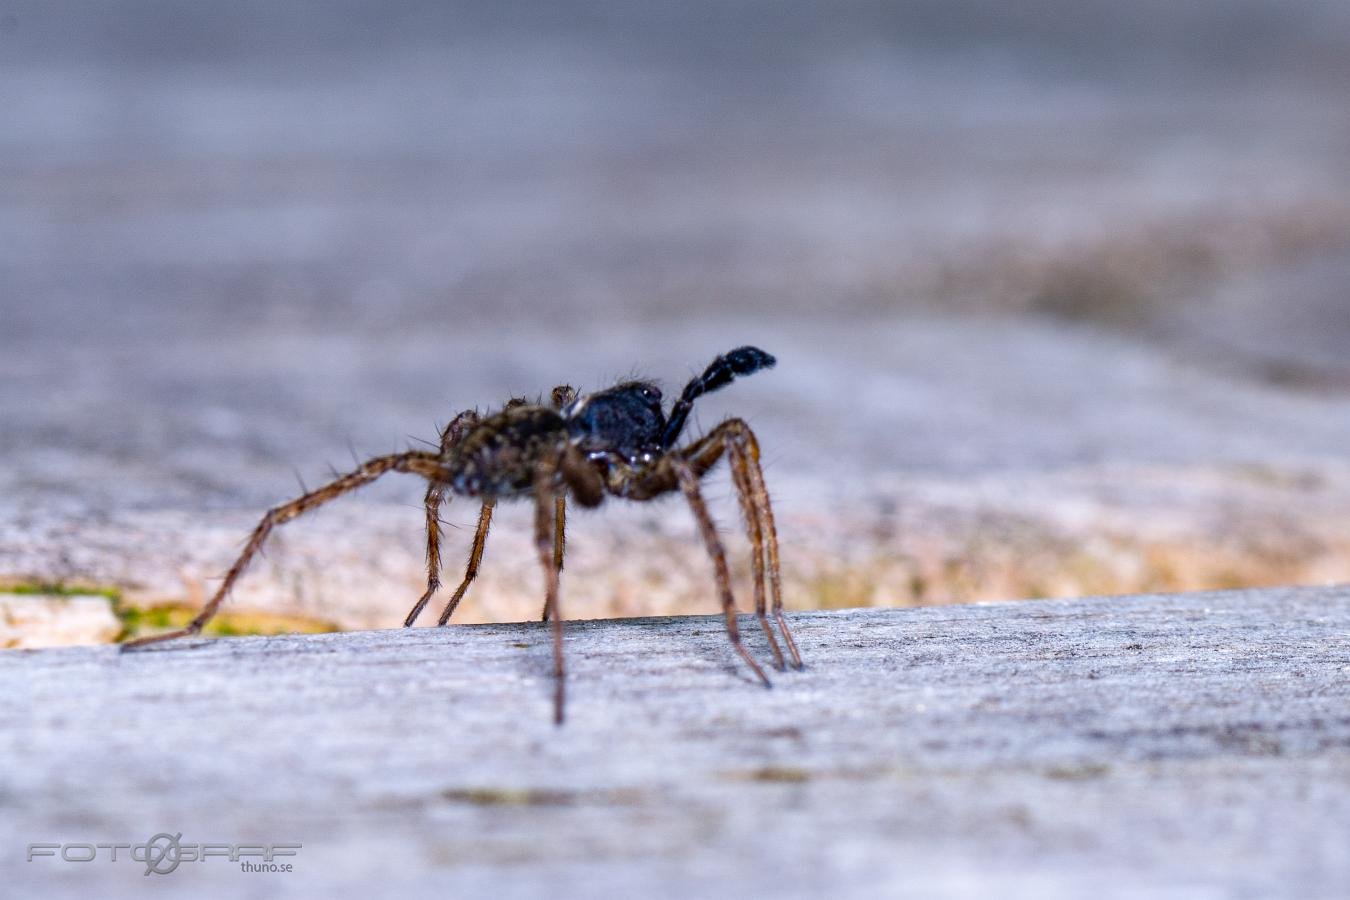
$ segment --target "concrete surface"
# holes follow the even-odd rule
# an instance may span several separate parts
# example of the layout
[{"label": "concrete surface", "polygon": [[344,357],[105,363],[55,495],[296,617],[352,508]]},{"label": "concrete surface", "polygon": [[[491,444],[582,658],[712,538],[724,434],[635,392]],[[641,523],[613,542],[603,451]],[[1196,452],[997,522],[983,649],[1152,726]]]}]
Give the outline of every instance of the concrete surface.
[{"label": "concrete surface", "polygon": [[[0,839],[6,896],[119,898],[186,889],[195,896],[597,896],[685,897],[1342,898],[1350,866],[1350,589],[1323,588],[1006,603],[934,609],[813,612],[792,617],[809,670],[777,676],[772,692],[756,686],[735,663],[716,617],[569,622],[570,719],[560,730],[550,725],[549,641],[538,623],[188,642],[130,656],[111,647],[0,652]],[[29,842],[141,843],[164,831],[186,843],[300,843],[291,873],[242,873],[238,864],[212,858],[161,876],[127,860],[80,863],[21,856]],[[747,628],[753,653],[767,655],[761,639]]]}]

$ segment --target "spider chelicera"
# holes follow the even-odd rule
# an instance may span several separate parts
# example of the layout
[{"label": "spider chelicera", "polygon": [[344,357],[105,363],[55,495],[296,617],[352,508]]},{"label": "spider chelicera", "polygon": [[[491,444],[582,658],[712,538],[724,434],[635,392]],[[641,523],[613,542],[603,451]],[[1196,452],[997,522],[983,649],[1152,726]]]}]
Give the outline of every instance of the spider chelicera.
[{"label": "spider chelicera", "polygon": [[553,389],[549,405],[513,399],[494,415],[480,416],[474,409],[460,413],[442,431],[439,451],[413,451],[377,457],[321,487],[267,511],[214,595],[185,628],[126,641],[124,651],[201,632],[273,529],[390,471],[418,474],[429,482],[425,497],[428,587],[406,617],[405,626],[411,626],[440,586],[440,508],[447,492],[481,499],[479,519],[464,577],[438,619],[445,626],[477,574],[496,502],[532,496],[535,506],[534,539],[547,584],[543,618],[552,622],[555,687],[555,722],[564,721],[564,665],[558,585],[563,562],[566,497],[585,507],[597,507],[607,495],[642,502],[678,490],[690,505],[713,565],[731,645],[766,688],[771,682],[741,642],[724,549],[700,491],[699,480],[726,455],[752,547],[756,613],[779,670],[787,665],[769,620],[766,601],[766,568],[773,613],[794,668],[803,664],[783,613],[776,529],[759,461],[758,441],[745,421],[732,417],[686,447],[675,447],[696,398],[730,384],[735,378],[775,365],[773,356],[747,345],[718,356],[701,375],[691,380],[666,416],[659,387],[648,381],[629,381],[581,397],[568,385]]}]

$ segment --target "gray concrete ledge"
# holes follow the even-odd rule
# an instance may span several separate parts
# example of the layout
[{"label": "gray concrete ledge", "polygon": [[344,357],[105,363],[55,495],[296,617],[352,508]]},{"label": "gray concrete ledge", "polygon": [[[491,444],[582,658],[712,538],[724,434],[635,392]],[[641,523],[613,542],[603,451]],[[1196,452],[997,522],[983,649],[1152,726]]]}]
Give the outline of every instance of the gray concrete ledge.
[{"label": "gray concrete ledge", "polygon": [[[471,897],[614,896],[1343,897],[1350,869],[1350,587],[1004,603],[965,607],[801,613],[792,618],[810,670],[778,675],[774,691],[757,688],[735,664],[717,617],[569,622],[570,722],[551,726],[547,632],[536,623],[186,642],[130,657],[106,647],[0,652],[0,831],[5,849],[0,876],[11,895],[141,897],[148,890],[190,890],[194,895]],[[28,842],[135,842],[181,831],[183,842],[302,842],[292,873],[243,874],[237,864],[215,858],[147,878],[140,863],[23,861]],[[764,659],[763,638],[747,627],[753,650]]]}]

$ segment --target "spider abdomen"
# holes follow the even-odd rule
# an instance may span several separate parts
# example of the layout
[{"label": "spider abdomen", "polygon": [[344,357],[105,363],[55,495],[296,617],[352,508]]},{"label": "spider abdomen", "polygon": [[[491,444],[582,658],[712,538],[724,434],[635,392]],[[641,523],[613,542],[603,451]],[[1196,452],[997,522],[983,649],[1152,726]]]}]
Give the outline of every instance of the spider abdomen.
[{"label": "spider abdomen", "polygon": [[535,474],[539,464],[549,454],[556,454],[567,439],[567,425],[557,411],[543,406],[523,405],[507,409],[481,420],[447,455],[446,464],[451,474],[450,483],[453,490],[460,495],[505,498],[527,495],[533,491]]}]

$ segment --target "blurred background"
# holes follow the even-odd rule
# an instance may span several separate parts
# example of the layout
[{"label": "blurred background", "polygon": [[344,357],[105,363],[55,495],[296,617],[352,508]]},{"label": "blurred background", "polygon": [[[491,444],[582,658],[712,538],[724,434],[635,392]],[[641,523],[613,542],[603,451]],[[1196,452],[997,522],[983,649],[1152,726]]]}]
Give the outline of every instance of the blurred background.
[{"label": "blurred background", "polygon": [[[700,402],[695,431],[740,414],[759,431],[781,529],[786,597],[794,608],[907,604],[1350,579],[1350,5],[1276,0],[943,2],[312,2],[0,2],[0,586],[22,591],[99,590],[116,599],[125,629],[146,609],[200,604],[263,510],[362,458],[430,439],[455,412],[570,383],[587,390],[639,372],[675,390],[719,352],[751,342],[777,355],[779,366]],[[234,595],[232,628],[395,626],[422,590],[421,484],[393,478],[282,529]],[[574,516],[563,604],[569,617],[716,611],[710,568],[679,499]],[[525,538],[529,509],[503,507],[462,621],[535,617],[541,582]],[[747,549],[724,472],[708,484],[747,599]],[[477,506],[462,500],[446,509],[445,582],[462,570]]]}]

